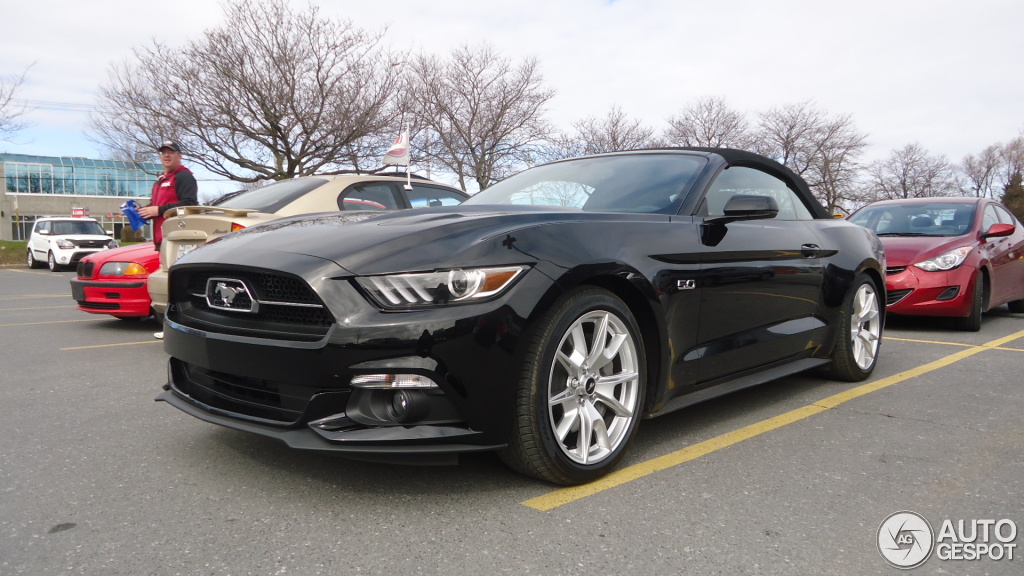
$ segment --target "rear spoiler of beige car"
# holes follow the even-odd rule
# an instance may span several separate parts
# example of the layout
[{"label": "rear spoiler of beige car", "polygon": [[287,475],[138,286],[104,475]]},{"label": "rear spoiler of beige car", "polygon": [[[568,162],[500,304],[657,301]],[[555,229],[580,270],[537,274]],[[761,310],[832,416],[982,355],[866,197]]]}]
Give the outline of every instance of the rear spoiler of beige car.
[{"label": "rear spoiler of beige car", "polygon": [[170,211],[166,214],[166,218],[179,217],[196,214],[222,214],[226,216],[237,217],[245,217],[248,213],[258,212],[258,210],[250,209],[234,209],[211,206],[183,206]]}]

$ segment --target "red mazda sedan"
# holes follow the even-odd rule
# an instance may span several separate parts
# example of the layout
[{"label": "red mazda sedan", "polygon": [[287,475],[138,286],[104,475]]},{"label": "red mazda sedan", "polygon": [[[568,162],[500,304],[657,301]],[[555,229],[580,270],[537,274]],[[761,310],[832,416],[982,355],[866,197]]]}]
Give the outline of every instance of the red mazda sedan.
[{"label": "red mazda sedan", "polygon": [[103,251],[83,258],[77,265],[78,276],[71,280],[72,296],[82,311],[99,314],[109,314],[122,319],[141,319],[152,315],[151,301],[147,285],[149,274],[159,268],[159,255],[151,241]]},{"label": "red mazda sedan", "polygon": [[875,231],[882,241],[887,257],[886,284],[888,313],[905,315],[953,317],[957,330],[980,331],[982,313],[1006,303],[1014,313],[1024,312],[1024,229],[1018,219],[996,201],[986,198],[950,197],[945,198],[921,198],[880,201],[864,207],[849,217],[850,221]]}]

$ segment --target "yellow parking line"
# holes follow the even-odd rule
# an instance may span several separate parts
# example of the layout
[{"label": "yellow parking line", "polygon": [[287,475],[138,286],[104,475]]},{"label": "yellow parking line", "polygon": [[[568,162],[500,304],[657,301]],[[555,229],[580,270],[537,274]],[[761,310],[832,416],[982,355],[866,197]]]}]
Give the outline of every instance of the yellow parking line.
[{"label": "yellow parking line", "polygon": [[74,347],[60,348],[59,351],[66,351],[101,348],[120,346],[125,346],[147,344],[162,343],[162,340],[155,340],[140,341],[136,342],[117,343],[98,345],[93,345]]},{"label": "yellow parking line", "polygon": [[[965,347],[972,347],[977,345],[943,341],[936,341],[915,339],[899,338],[895,338],[886,336],[884,339],[889,340],[908,342],[945,345]],[[992,346],[989,348],[1000,350],[1024,352],[1024,349],[1020,348],[1005,347],[999,346]],[[981,346],[988,347],[985,344]]]},{"label": "yellow parking line", "polygon": [[695,459],[710,453],[809,417],[859,397],[944,367],[984,351],[997,348],[1003,344],[1024,337],[1024,330],[1012,335],[966,349],[910,370],[856,387],[814,403],[687,447],[669,454],[618,470],[592,483],[561,489],[521,502],[527,506],[544,512],[628,482]]},{"label": "yellow parking line", "polygon": [[0,324],[0,327],[7,327],[30,326],[65,323],[98,321],[107,320],[106,318],[89,318],[89,319],[57,321],[36,322],[24,323]]}]

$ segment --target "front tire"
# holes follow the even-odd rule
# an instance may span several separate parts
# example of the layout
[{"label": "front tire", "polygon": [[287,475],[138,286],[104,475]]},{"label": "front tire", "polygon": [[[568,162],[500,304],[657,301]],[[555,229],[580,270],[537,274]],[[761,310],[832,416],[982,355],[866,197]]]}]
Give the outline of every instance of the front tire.
[{"label": "front tire", "polygon": [[600,288],[586,287],[568,293],[538,319],[526,341],[527,351],[516,395],[516,417],[507,448],[500,452],[502,459],[516,471],[557,484],[570,485],[588,482],[607,474],[622,458],[638,427],[646,389],[646,358],[637,322],[625,304],[613,294]]},{"label": "front tire", "polygon": [[47,259],[47,263],[49,270],[55,272],[60,270],[60,266],[59,266],[53,253],[49,251]]},{"label": "front tire", "polygon": [[43,263],[42,263],[35,259],[30,247],[27,251],[26,262],[30,269],[35,269],[43,267]]},{"label": "front tire", "polygon": [[869,377],[875,367],[882,337],[882,306],[881,297],[873,280],[864,273],[857,277],[843,305],[843,314],[839,323],[839,336],[832,355],[832,362],[826,374],[831,378],[850,382],[861,381]]},{"label": "front tire", "polygon": [[966,317],[959,317],[954,319],[955,328],[962,331],[977,332],[981,330],[985,288],[983,276],[980,269],[975,280],[970,314]]}]

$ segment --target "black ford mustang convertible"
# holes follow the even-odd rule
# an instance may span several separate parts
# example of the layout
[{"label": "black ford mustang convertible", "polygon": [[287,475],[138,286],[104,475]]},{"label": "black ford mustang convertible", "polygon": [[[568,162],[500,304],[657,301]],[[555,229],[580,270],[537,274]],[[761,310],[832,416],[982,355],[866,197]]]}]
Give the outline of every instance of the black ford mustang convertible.
[{"label": "black ford mustang convertible", "polygon": [[496,450],[513,469],[560,485],[588,482],[610,471],[622,457],[642,420],[772,379],[815,368],[833,379],[856,381],[870,376],[878,356],[884,313],[884,253],[872,231],[831,217],[814,199],[803,180],[778,163],[750,153],[726,149],[670,149],[607,154],[552,163],[524,171],[477,194],[461,206],[389,213],[324,213],[280,220],[221,237],[181,259],[170,269],[170,301],[165,328],[169,383],[159,398],[205,421],[278,439],[295,448],[334,451],[356,457],[402,461],[455,460],[458,452]]}]

